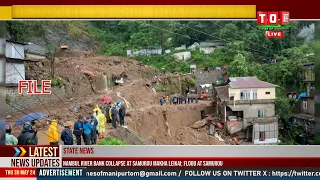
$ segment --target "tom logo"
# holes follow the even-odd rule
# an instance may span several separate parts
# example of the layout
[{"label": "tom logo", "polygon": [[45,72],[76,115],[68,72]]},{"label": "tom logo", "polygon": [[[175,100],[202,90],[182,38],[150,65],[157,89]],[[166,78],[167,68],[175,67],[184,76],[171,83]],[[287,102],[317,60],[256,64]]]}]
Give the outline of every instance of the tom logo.
[{"label": "tom logo", "polygon": [[279,12],[257,12],[257,24],[260,25],[289,25],[290,13],[286,11],[281,11]]}]

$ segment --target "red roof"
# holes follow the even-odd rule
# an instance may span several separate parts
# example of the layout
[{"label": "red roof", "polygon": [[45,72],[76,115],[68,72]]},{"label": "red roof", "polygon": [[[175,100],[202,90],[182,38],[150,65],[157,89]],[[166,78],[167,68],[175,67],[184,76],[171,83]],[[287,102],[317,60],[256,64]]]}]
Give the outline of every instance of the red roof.
[{"label": "red roof", "polygon": [[236,89],[256,88],[273,88],[278,86],[264,81],[262,81],[260,80],[255,77],[232,77],[230,78],[229,78],[231,82],[230,83],[230,87]]}]

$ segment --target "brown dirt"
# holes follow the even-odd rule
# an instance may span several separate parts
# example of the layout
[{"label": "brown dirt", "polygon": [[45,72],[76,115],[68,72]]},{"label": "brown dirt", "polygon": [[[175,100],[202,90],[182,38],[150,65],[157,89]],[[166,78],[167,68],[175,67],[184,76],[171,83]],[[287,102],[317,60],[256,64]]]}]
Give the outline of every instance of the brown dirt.
[{"label": "brown dirt", "polygon": [[[224,144],[213,137],[208,135],[208,129],[197,129],[191,128],[192,124],[201,119],[201,110],[211,111],[214,108],[210,108],[208,102],[199,102],[199,104],[179,105],[176,106],[172,105],[161,106],[158,104],[161,93],[155,93],[151,90],[152,86],[152,81],[155,75],[161,76],[157,70],[132,59],[117,57],[108,57],[88,55],[73,56],[69,51],[67,54],[60,54],[59,58],[55,61],[55,74],[65,80],[67,90],[69,94],[68,98],[64,98],[60,97],[61,101],[52,102],[45,105],[50,112],[50,114],[42,104],[34,107],[27,107],[32,111],[43,112],[51,115],[50,118],[58,119],[60,124],[69,120],[74,121],[79,114],[86,115],[93,109],[95,104],[99,104],[102,97],[106,95],[111,96],[114,100],[118,100],[117,91],[132,105],[133,109],[128,109],[128,113],[126,117],[126,122],[130,130],[124,130],[124,128],[111,129],[109,124],[107,129],[107,133],[128,142],[130,144],[155,144],[159,145],[178,144],[194,145],[199,144]],[[113,76],[119,76],[124,73],[128,77],[122,86],[111,87],[107,90],[92,91],[92,82],[100,82],[93,79],[101,75]],[[44,79],[49,78],[50,62],[39,62],[30,64],[27,73],[30,79]],[[47,122],[42,122],[38,124],[39,135],[39,144],[48,144],[46,135],[48,126]],[[86,70],[95,73],[96,77],[89,77],[79,71]],[[81,105],[81,109],[79,113],[73,112],[73,107],[77,104]],[[24,115],[18,114],[10,119],[10,122]],[[22,128],[18,128],[14,130],[13,134],[18,135]],[[128,134],[132,136],[128,139]],[[58,130],[61,131],[61,125]]]}]

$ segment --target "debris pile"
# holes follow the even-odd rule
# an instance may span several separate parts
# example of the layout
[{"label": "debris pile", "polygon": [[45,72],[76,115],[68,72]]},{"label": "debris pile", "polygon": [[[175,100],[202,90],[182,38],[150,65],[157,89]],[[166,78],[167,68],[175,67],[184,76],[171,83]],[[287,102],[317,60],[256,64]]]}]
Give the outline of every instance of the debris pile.
[{"label": "debris pile", "polygon": [[243,143],[243,140],[239,140],[236,136],[232,136],[226,132],[225,128],[224,130],[224,125],[222,122],[220,117],[218,117],[214,114],[207,114],[205,118],[194,123],[191,127],[191,128],[199,130],[204,129],[208,132],[209,135],[213,136],[221,142],[225,142],[231,145],[239,145]]}]

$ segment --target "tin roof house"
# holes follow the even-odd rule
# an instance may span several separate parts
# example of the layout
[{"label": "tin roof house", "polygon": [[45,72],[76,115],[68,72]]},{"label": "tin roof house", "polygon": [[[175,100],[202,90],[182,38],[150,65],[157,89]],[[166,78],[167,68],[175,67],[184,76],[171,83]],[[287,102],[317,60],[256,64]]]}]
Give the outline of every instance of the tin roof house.
[{"label": "tin roof house", "polygon": [[226,132],[234,136],[243,137],[254,144],[278,144],[278,120],[275,114],[276,85],[260,80],[255,77],[231,77],[229,85],[215,87],[214,93],[215,101],[220,109],[221,115],[223,119],[224,127]]},{"label": "tin roof house", "polygon": [[24,80],[25,78],[25,63],[24,65],[25,57],[24,48],[26,44],[22,43],[9,41],[7,39],[6,44],[6,48],[5,52],[6,60],[6,85],[9,86],[15,86],[18,84],[19,80]]},{"label": "tin roof house", "polygon": [[27,59],[38,60],[42,60],[46,59],[47,50],[41,46],[33,43],[28,43],[25,47],[25,55]]},{"label": "tin roof house", "polygon": [[303,131],[307,138],[312,140],[314,138],[315,128],[314,113],[315,115],[315,98],[314,100],[315,94],[314,83],[315,79],[314,66],[315,65],[312,61],[312,63],[307,63],[303,65],[304,77],[304,81],[306,85],[306,92],[302,93],[298,96],[298,102],[296,105],[296,111],[293,117],[293,124]]}]

